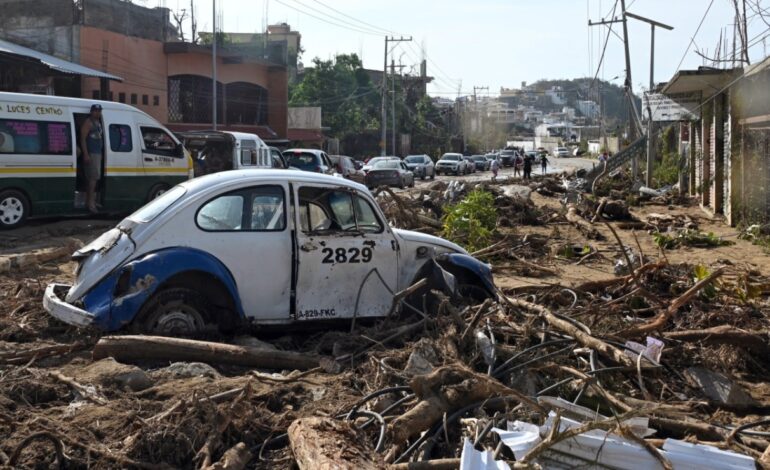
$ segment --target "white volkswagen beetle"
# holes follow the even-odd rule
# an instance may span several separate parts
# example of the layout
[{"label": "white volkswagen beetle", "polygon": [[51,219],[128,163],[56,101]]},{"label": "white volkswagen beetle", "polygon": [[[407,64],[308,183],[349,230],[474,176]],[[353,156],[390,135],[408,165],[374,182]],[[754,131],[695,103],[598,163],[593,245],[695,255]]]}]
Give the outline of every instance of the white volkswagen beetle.
[{"label": "white volkswagen beetle", "polygon": [[437,271],[454,275],[454,284],[479,297],[496,295],[489,266],[469,256],[461,247],[446,240],[421,233],[391,228],[366,186],[328,175],[282,170],[236,170],[209,175],[177,185],[130,216],[73,255],[80,263],[74,285],[52,284],[47,287],[43,303],[47,312],[66,323],[112,331],[127,327],[133,331],[157,334],[192,334],[212,325],[223,329],[245,321],[260,324],[282,324],[314,320],[384,316],[390,311],[394,293]]}]

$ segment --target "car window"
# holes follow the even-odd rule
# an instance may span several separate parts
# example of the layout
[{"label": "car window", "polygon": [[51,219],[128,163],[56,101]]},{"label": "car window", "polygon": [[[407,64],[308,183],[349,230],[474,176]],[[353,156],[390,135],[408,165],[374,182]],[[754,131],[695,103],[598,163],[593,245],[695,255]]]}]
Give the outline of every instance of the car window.
[{"label": "car window", "polygon": [[375,169],[394,169],[401,168],[401,162],[393,160],[382,160],[375,163],[373,167]]},{"label": "car window", "polygon": [[149,202],[128,217],[130,220],[141,223],[151,222],[158,215],[169,207],[186,193],[186,189],[181,186],[175,186],[158,197]]},{"label": "car window", "polygon": [[346,232],[353,234],[359,231],[368,232],[380,232],[383,227],[374,210],[365,199],[348,191],[333,188],[313,187],[306,186],[298,189],[300,227],[303,232],[319,234]]},{"label": "car window", "polygon": [[317,157],[315,154],[306,152],[285,152],[284,155],[286,157],[288,165],[307,171],[314,171],[318,165]]},{"label": "car window", "polygon": [[233,231],[280,231],[285,229],[286,224],[284,194],[283,187],[266,185],[248,188],[221,195],[203,204],[196,214],[196,223],[201,230],[214,232]]},{"label": "car window", "polygon": [[377,217],[376,213],[370,203],[366,199],[359,195],[356,195],[354,199],[358,228],[364,232],[370,232],[377,233],[383,230],[382,224]]},{"label": "car window", "polygon": [[241,145],[241,164],[248,166],[257,165],[257,145],[256,141],[248,140],[244,140]]},{"label": "car window", "polygon": [[146,152],[164,156],[181,157],[176,150],[177,145],[173,138],[166,132],[162,129],[153,127],[148,127],[142,126],[140,129]]}]

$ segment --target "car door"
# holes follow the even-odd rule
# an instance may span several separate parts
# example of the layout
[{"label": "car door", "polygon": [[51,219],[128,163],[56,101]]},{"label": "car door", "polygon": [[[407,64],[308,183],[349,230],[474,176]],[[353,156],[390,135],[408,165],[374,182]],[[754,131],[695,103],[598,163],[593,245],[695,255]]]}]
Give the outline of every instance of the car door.
[{"label": "car door", "polygon": [[224,264],[235,280],[246,317],[265,322],[285,322],[290,311],[292,259],[292,241],[287,210],[289,198],[288,182],[272,182],[221,193],[202,203],[195,213],[195,222],[199,233],[194,236],[198,244]]},{"label": "car door", "polygon": [[386,315],[391,307],[392,295],[397,288],[397,242],[386,222],[382,219],[369,196],[340,186],[312,184],[298,184],[295,189],[297,238],[296,296],[293,320],[336,319]]}]

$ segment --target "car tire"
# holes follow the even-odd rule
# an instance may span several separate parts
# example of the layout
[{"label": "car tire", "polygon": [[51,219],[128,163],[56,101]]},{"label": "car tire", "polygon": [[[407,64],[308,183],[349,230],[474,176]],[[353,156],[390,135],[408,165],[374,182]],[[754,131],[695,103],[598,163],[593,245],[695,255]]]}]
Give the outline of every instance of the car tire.
[{"label": "car tire", "polygon": [[400,182],[398,186],[401,189],[405,189],[405,184],[403,180],[400,180]]},{"label": "car tire", "polygon": [[159,197],[169,189],[169,185],[162,183],[153,185],[148,193],[146,202],[149,202]]},{"label": "car tire", "polygon": [[415,187],[415,181],[414,177],[411,181],[410,187],[413,188]]},{"label": "car tire", "polygon": [[433,180],[435,179],[436,174],[435,170],[431,175],[430,179]]},{"label": "car tire", "polygon": [[426,178],[426,177],[424,173],[423,173],[420,178],[423,182]]},{"label": "car tire", "polygon": [[25,194],[17,190],[5,190],[0,193],[0,230],[13,229],[23,225],[30,213],[30,204],[28,199]]},{"label": "car tire", "polygon": [[208,317],[208,303],[203,295],[191,289],[176,287],[161,290],[153,295],[142,307],[134,320],[131,328],[132,332],[164,336],[195,336],[203,331]]}]

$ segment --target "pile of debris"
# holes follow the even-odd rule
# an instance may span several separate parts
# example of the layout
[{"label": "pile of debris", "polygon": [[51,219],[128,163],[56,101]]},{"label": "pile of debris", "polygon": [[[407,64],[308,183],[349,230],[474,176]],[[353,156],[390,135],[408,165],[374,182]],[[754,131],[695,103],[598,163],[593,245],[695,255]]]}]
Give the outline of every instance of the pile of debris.
[{"label": "pile of debris", "polygon": [[6,283],[2,321],[0,400],[0,463],[13,468],[49,466],[120,468],[289,468],[296,462],[300,468],[383,468],[383,461],[395,468],[524,468],[541,465],[636,462],[635,468],[651,468],[703,463],[712,468],[747,468],[768,461],[768,421],[760,416],[769,404],[764,384],[770,364],[766,313],[770,279],[732,266],[713,266],[709,272],[690,265],[649,262],[634,267],[627,275],[568,288],[555,285],[510,290],[480,304],[431,292],[424,301],[402,304],[402,314],[348,332],[331,330],[274,337],[269,339],[218,338],[230,344],[148,337],[94,337],[61,325],[47,318],[34,300],[41,292],[38,284],[22,278]]}]

